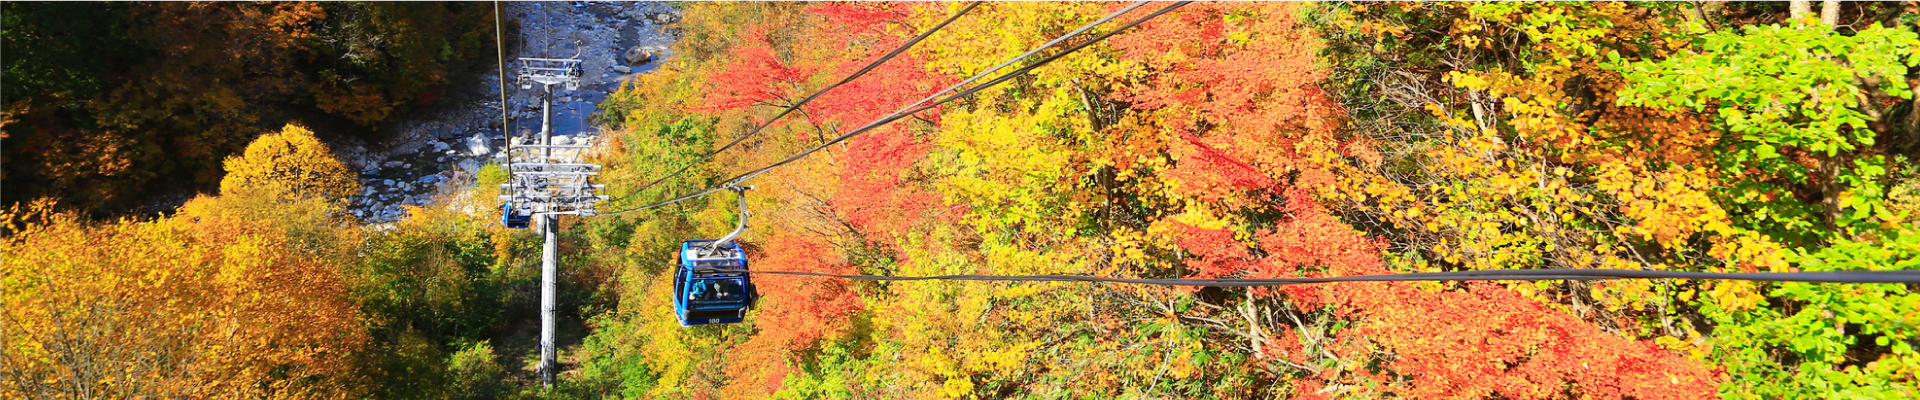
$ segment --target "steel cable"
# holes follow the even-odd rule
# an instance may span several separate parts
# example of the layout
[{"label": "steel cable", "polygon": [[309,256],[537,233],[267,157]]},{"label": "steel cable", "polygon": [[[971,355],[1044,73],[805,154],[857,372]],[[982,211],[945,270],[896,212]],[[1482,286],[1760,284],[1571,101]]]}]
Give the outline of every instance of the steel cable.
[{"label": "steel cable", "polygon": [[747,139],[755,136],[769,126],[825,93],[850,82],[873,70],[887,61],[901,54],[969,12],[983,2],[975,0],[947,19],[891,51],[863,68],[835,83],[820,89],[800,100],[786,107],[782,111],[747,133],[733,140],[720,148],[702,155],[699,160],[692,162],[669,174],[648,183],[628,194],[612,200],[609,203],[624,200],[643,192],[665,181],[683,174],[693,166],[701,164],[718,154],[732,148]]},{"label": "steel cable", "polygon": [[1150,278],[1118,278],[1076,275],[983,275],[889,276],[838,274],[800,271],[780,271],[719,269],[714,272],[810,276],[875,281],[916,281],[939,280],[1124,283],[1175,286],[1251,287],[1351,282],[1468,281],[1608,280],[1613,279],[1676,279],[1827,283],[1894,283],[1909,284],[1920,283],[1920,270],[1739,273],[1602,269],[1555,269],[1497,270],[1391,274],[1333,277],[1271,278],[1219,278],[1215,279],[1185,278],[1154,279]]},{"label": "steel cable", "polygon": [[[977,86],[962,91],[929,104],[924,100],[826,142],[767,166],[746,172],[726,180],[723,184],[694,193],[640,207],[602,214],[614,215],[650,209],[704,196],[741,183],[771,170],[791,163],[832,145],[905,117],[972,94],[1026,74],[1053,61],[1185,5],[1192,1],[1182,1],[1169,5],[1141,18],[1130,22],[1114,30],[1097,35],[1084,42],[1067,48],[1057,53]],[[1091,27],[1133,9],[1129,7],[1087,26]],[[1070,34],[1048,43],[1057,43],[1074,35]],[[972,81],[993,71],[988,71],[967,80]],[[1032,54],[1031,51],[1015,59]],[[1084,32],[1086,27],[1073,32]]]}]

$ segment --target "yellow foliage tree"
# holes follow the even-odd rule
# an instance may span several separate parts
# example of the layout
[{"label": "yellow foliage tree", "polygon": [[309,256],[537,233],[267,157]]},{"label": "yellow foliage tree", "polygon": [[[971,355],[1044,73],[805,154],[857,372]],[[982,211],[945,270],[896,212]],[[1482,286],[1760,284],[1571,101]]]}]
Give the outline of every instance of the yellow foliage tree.
[{"label": "yellow foliage tree", "polygon": [[16,234],[0,240],[0,398],[348,398],[361,386],[353,367],[354,354],[366,346],[367,336],[356,322],[357,309],[337,271],[322,258],[290,245],[288,235],[260,224],[225,217],[184,224],[190,217],[91,224],[67,215],[50,215],[44,201],[35,208],[0,212],[0,220],[43,222],[8,228]]},{"label": "yellow foliage tree", "polygon": [[358,193],[359,187],[345,166],[333,156],[329,148],[315,137],[312,131],[297,125],[289,124],[279,132],[264,135],[250,143],[242,155],[227,158],[224,163],[227,174],[221,181],[221,193],[230,193],[252,187],[275,187],[285,189],[293,195],[303,197],[318,197],[329,200],[339,200]]}]

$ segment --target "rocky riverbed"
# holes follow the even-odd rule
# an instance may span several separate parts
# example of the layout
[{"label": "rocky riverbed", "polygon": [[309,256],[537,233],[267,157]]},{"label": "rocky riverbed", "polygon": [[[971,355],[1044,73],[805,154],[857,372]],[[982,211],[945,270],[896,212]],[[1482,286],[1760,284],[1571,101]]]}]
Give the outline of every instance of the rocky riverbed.
[{"label": "rocky riverbed", "polygon": [[349,211],[364,223],[380,227],[406,217],[403,206],[433,206],[473,186],[475,173],[486,163],[504,161],[505,132],[531,133],[540,131],[543,88],[521,89],[513,79],[516,57],[563,58],[576,56],[583,59],[584,75],[577,90],[554,87],[551,115],[552,129],[557,142],[594,143],[599,133],[588,120],[600,102],[632,75],[652,71],[669,54],[670,26],[679,20],[678,12],[664,2],[585,1],[505,3],[502,16],[519,22],[521,46],[508,48],[508,111],[511,122],[510,130],[501,130],[499,76],[489,73],[450,83],[440,104],[383,127],[390,139],[380,143],[347,143],[338,150],[351,169],[357,169],[363,192],[351,198]]}]

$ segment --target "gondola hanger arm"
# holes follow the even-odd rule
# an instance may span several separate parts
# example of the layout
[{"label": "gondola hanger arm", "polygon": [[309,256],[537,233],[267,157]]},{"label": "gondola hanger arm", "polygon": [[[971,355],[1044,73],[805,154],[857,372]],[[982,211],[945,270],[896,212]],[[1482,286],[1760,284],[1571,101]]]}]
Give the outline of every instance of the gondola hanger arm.
[{"label": "gondola hanger arm", "polygon": [[744,186],[729,184],[723,188],[734,191],[739,194],[739,218],[735,230],[723,237],[711,243],[705,248],[705,252],[710,253],[725,246],[735,240],[743,233],[747,226],[747,221],[749,214],[746,206],[745,193],[746,190],[751,190],[752,186]]}]

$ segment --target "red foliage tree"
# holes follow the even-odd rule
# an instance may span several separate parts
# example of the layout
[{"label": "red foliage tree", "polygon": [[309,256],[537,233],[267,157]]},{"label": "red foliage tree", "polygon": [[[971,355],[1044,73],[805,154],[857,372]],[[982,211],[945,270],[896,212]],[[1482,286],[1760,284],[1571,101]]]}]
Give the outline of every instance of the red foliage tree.
[{"label": "red foliage tree", "polygon": [[1290,211],[1293,195],[1278,196],[1289,186],[1315,187],[1330,183],[1332,165],[1314,154],[1330,153],[1339,143],[1334,134],[1342,110],[1317,86],[1327,73],[1314,65],[1316,48],[1309,31],[1297,27],[1288,5],[1246,5],[1196,4],[1111,39],[1113,47],[1122,51],[1122,59],[1139,63],[1148,70],[1138,82],[1118,87],[1112,97],[1151,114],[1150,122],[1168,134],[1166,151],[1176,163],[1163,172],[1175,196],[1205,202],[1243,203],[1282,198],[1281,211]]},{"label": "red foliage tree", "polygon": [[752,27],[747,29],[742,38],[742,45],[735,47],[732,53],[733,59],[726,68],[713,74],[708,81],[712,90],[702,102],[705,106],[696,110],[713,110],[742,108],[788,98],[815,73],[815,69],[795,66],[780,58],[770,42],[767,33],[759,27]]},{"label": "red foliage tree", "polygon": [[[762,274],[756,276],[756,284],[763,299],[754,323],[760,331],[739,347],[737,353],[745,357],[734,364],[743,367],[730,372],[731,376],[744,381],[745,389],[763,394],[775,391],[793,368],[786,355],[812,348],[819,340],[840,336],[851,326],[854,314],[866,308],[864,302],[847,280],[803,276]],[[781,234],[768,239],[759,259],[753,260],[755,270],[798,271],[837,274],[853,274],[859,272],[843,262],[826,242],[816,237]]]},{"label": "red foliage tree", "polygon": [[[935,194],[907,184],[906,177],[931,146],[914,137],[909,124],[893,123],[848,140],[838,193],[829,202],[834,211],[860,232],[867,233],[866,241],[870,244],[890,243],[938,200]],[[867,73],[819,97],[807,107],[809,120],[817,126],[834,127],[836,132],[855,129],[889,115],[951,83],[955,78],[929,73],[924,58],[906,52],[888,60]],[[906,4],[881,3],[823,5],[809,10],[828,18],[829,23],[822,24],[819,34],[834,38],[844,54],[861,56],[846,57],[835,69],[834,76],[848,76],[864,68],[906,42],[910,33],[888,34],[882,26],[905,23]],[[935,124],[939,121],[938,108],[919,114],[916,119]]]}]

